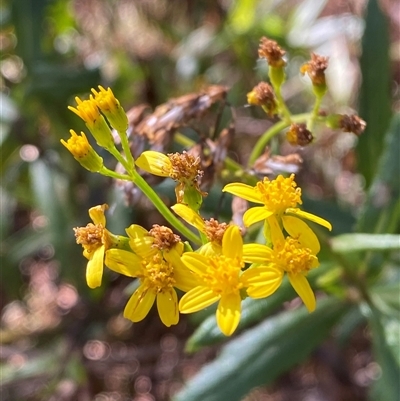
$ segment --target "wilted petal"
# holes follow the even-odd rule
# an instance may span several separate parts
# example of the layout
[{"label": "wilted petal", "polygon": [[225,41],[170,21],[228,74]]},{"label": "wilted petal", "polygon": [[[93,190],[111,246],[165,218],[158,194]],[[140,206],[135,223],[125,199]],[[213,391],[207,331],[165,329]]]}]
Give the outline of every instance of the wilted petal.
[{"label": "wilted petal", "polygon": [[179,309],[181,313],[191,313],[196,312],[209,306],[214,303],[220,299],[220,295],[215,295],[213,291],[206,287],[198,286],[185,294],[181,299],[179,303]]},{"label": "wilted petal", "polygon": [[153,304],[156,297],[156,293],[150,289],[142,285],[134,292],[134,293],[129,300],[124,310],[124,317],[134,322],[138,322],[142,320],[146,317],[150,310]]},{"label": "wilted petal", "polygon": [[249,209],[244,213],[243,218],[243,222],[246,227],[248,227],[258,222],[262,221],[266,219],[273,214],[273,213],[266,209],[266,208],[262,206],[260,207],[254,207]]},{"label": "wilted petal", "polygon": [[110,269],[120,274],[131,277],[136,277],[141,271],[142,266],[141,261],[143,260],[136,255],[130,252],[123,250],[115,249],[111,249],[106,252],[105,265]]},{"label": "wilted petal", "polygon": [[177,295],[174,289],[169,290],[164,292],[157,293],[157,307],[160,318],[164,325],[168,327],[177,324],[179,320],[179,316]]},{"label": "wilted petal", "polygon": [[140,168],[145,171],[155,175],[165,177],[169,176],[169,173],[171,169],[171,163],[169,158],[164,154],[159,152],[153,151],[144,151],[135,162],[136,166]]},{"label": "wilted petal", "polygon": [[227,257],[232,259],[237,258],[241,259],[243,254],[243,240],[241,236],[239,227],[234,225],[230,225],[226,230],[223,236],[222,243],[222,251],[223,255]]},{"label": "wilted petal", "polygon": [[263,298],[271,295],[278,289],[282,282],[283,277],[283,273],[282,269],[277,268],[272,265],[268,266],[262,266],[258,267],[250,268],[243,273],[241,277],[241,282],[242,280],[244,286],[247,287],[247,293],[250,297],[255,298]]},{"label": "wilted petal", "polygon": [[307,279],[304,275],[300,274],[288,274],[289,280],[291,284],[304,303],[309,312],[313,312],[316,307],[316,301],[315,296]]},{"label": "wilted petal", "polygon": [[241,313],[241,298],[239,293],[234,293],[227,295],[222,295],[218,307],[216,314],[217,322],[219,327],[223,334],[229,336],[233,334],[237,327],[240,321]]},{"label": "wilted petal", "polygon": [[250,244],[243,244],[243,260],[247,263],[264,263],[270,259],[273,253],[272,249],[265,245],[259,244]]},{"label": "wilted petal", "polygon": [[86,271],[86,279],[88,286],[93,289],[100,286],[101,284],[103,272],[104,256],[105,251],[105,247],[106,246],[102,245],[94,251],[90,260],[88,261]]},{"label": "wilted petal", "polygon": [[260,194],[256,192],[254,187],[241,183],[230,183],[225,186],[222,190],[223,192],[227,192],[239,197],[255,203],[264,203],[261,199]]},{"label": "wilted petal", "polygon": [[320,250],[320,246],[319,241],[317,237],[310,227],[303,221],[296,217],[290,216],[282,216],[283,225],[285,229],[291,237],[296,239],[300,242],[302,246],[310,249],[315,256]]},{"label": "wilted petal", "polygon": [[313,214],[305,212],[299,209],[295,208],[290,208],[286,210],[286,213],[295,215],[302,218],[312,221],[326,228],[331,231],[332,227],[331,223],[324,219]]}]

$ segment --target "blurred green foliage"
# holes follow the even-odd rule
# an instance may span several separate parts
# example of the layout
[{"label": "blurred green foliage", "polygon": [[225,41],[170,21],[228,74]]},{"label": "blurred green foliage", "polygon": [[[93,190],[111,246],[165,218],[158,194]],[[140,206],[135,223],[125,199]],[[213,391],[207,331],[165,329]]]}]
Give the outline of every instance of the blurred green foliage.
[{"label": "blurred green foliage", "polygon": [[[288,104],[296,111],[304,111],[309,103],[311,91],[298,90],[298,68],[314,48],[327,49],[328,56],[338,31],[348,22],[354,32],[364,23],[360,64],[362,80],[358,98],[339,94],[328,99],[326,106],[349,104],[359,108],[360,116],[367,121],[367,129],[351,151],[357,153],[357,169],[352,172],[363,177],[365,200],[352,207],[342,201],[331,183],[322,182],[318,197],[305,193],[307,210],[329,218],[334,227],[334,238],[322,237],[321,266],[310,279],[314,288],[327,295],[318,304],[317,311],[309,316],[304,307],[282,311],[282,304],[294,298],[294,292],[286,285],[268,299],[245,301],[239,335],[227,341],[214,361],[203,366],[198,374],[186,383],[175,399],[195,401],[240,400],[255,387],[274,383],[277,378],[308,357],[335,331],[337,344],[344,344],[361,324],[370,331],[373,354],[380,371],[371,387],[370,400],[396,401],[400,393],[400,295],[399,253],[400,239],[400,183],[399,176],[400,116],[392,111],[390,41],[388,18],[376,0],[370,0],[363,17],[340,11],[322,14],[328,2],[299,1],[179,2],[137,2],[133,21],[127,23],[126,39],[121,31],[124,1],[93,2],[94,10],[78,1],[13,0],[2,4],[2,31],[1,158],[1,301],[5,309],[16,300],[27,300],[30,266],[39,262],[56,263],[56,281],[73,285],[89,311],[85,318],[70,313],[59,325],[43,330],[10,331],[5,325],[2,329],[2,342],[15,346],[21,337],[35,337],[41,348],[22,369],[16,369],[3,360],[2,400],[15,400],[12,385],[43,375],[53,380],[47,394],[39,392],[24,396],[26,400],[50,396],[60,378],[67,377],[81,384],[89,380],[80,350],[65,358],[72,348],[62,346],[62,338],[72,339],[82,346],[87,339],[104,335],[107,319],[121,311],[115,308],[103,313],[103,302],[115,284],[110,274],[101,290],[91,291],[86,288],[84,277],[85,260],[74,240],[72,227],[86,224],[88,207],[108,201],[115,210],[111,224],[114,232],[122,233],[125,227],[142,219],[140,212],[124,205],[122,196],[107,179],[86,173],[59,143],[60,138],[65,138],[70,128],[79,126],[77,118],[66,109],[74,95],[85,93],[99,84],[110,85],[126,108],[142,102],[155,106],[173,97],[197,90],[205,83],[230,85],[229,101],[241,116],[264,119],[258,110],[244,110],[245,95],[257,82],[266,77],[266,69],[255,61],[260,36],[275,38],[289,52],[288,81],[293,87],[288,93]],[[191,353],[226,340],[217,329],[213,309],[198,315],[197,329],[187,342],[187,350]],[[320,158],[318,166],[308,161],[300,178],[306,186],[319,174],[327,180],[330,176]],[[220,203],[223,214],[229,219],[228,200],[220,201],[218,185],[211,191],[206,213],[213,214],[215,204]],[[239,151],[243,140],[239,133],[234,150],[242,162],[247,157]],[[138,20],[144,38],[141,42],[134,27]],[[162,185],[158,188],[167,198],[172,189]],[[333,78],[339,89],[342,85],[339,74]],[[271,145],[276,152],[283,143],[276,141]],[[64,357],[66,361],[62,369],[58,361]],[[74,321],[83,325],[75,331]]]}]

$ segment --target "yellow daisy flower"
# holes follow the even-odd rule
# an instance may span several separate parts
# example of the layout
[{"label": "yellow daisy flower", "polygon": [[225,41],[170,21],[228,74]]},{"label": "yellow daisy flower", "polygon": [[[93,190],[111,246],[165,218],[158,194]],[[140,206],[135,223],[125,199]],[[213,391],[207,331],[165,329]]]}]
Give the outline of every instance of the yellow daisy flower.
[{"label": "yellow daisy flower", "polygon": [[296,218],[291,216],[287,216],[285,228],[290,232],[290,237],[285,238],[281,232],[274,238],[273,249],[261,244],[245,244],[243,247],[243,260],[259,263],[257,269],[251,268],[246,271],[247,275],[247,280],[246,285],[253,285],[248,291],[249,296],[255,297],[259,291],[263,291],[265,284],[265,275],[269,275],[270,281],[276,279],[277,289],[280,285],[283,277],[283,273],[286,272],[290,282],[294,289],[303,301],[309,312],[314,311],[316,306],[315,296],[310,286],[306,277],[309,270],[319,266],[319,262],[316,255],[320,249],[319,243],[317,238],[313,231],[303,222]]},{"label": "yellow daisy flower", "polygon": [[179,216],[188,223],[193,226],[199,231],[204,234],[208,241],[207,243],[200,247],[196,252],[203,255],[222,254],[222,239],[225,232],[230,225],[226,223],[220,223],[216,220],[212,218],[208,220],[203,219],[199,214],[186,205],[178,203],[170,208]]},{"label": "yellow daisy flower", "polygon": [[139,322],[146,317],[155,301],[161,321],[168,327],[177,324],[179,320],[178,300],[175,288],[186,292],[197,285],[196,278],[182,262],[181,257],[184,246],[179,237],[168,228],[163,226],[154,225],[152,230],[148,231],[137,225],[131,225],[126,231],[130,238],[129,244],[134,253],[124,250],[112,249],[106,252],[105,265],[115,272],[131,277],[137,277],[140,281],[139,287],[130,298],[124,310],[124,317],[134,322]]},{"label": "yellow daisy flower", "polygon": [[105,251],[111,247],[114,242],[114,236],[105,228],[106,224],[105,212],[108,208],[108,204],[104,204],[93,207],[89,209],[89,215],[93,222],[88,224],[86,227],[80,227],[74,228],[77,243],[82,245],[84,249],[83,254],[88,260],[86,272],[86,278],[88,286],[93,289],[100,286],[101,284],[103,272],[103,266]]},{"label": "yellow daisy flower", "polygon": [[[275,291],[280,285],[283,274],[282,269],[272,268],[266,273],[257,266],[242,272],[245,265],[245,260],[243,256],[243,243],[239,227],[230,225],[224,233],[222,241],[222,253],[207,256],[192,252],[183,253],[182,260],[198,278],[199,285],[187,292],[179,302],[179,309],[181,313],[192,313],[205,308],[218,301],[218,307],[216,315],[218,325],[221,331],[227,336],[232,335],[240,322],[242,296],[247,294],[251,297],[256,298],[266,297]],[[246,256],[246,261],[255,263],[263,257],[264,253],[256,254]],[[263,280],[263,286],[259,287],[260,280],[253,284],[253,275],[258,274]]]},{"label": "yellow daisy flower", "polygon": [[272,243],[279,235],[282,223],[286,231],[290,234],[287,228],[288,217],[295,217],[299,224],[303,221],[299,218],[307,219],[323,226],[331,230],[332,226],[329,222],[313,214],[305,212],[299,209],[297,205],[302,204],[301,195],[301,188],[299,188],[294,180],[294,174],[287,178],[280,175],[275,180],[269,180],[266,176],[263,181],[259,181],[254,187],[241,183],[235,183],[227,184],[223,189],[223,191],[255,203],[263,204],[263,206],[255,207],[248,209],[243,216],[243,221],[246,227],[255,223],[266,219],[270,226]]}]

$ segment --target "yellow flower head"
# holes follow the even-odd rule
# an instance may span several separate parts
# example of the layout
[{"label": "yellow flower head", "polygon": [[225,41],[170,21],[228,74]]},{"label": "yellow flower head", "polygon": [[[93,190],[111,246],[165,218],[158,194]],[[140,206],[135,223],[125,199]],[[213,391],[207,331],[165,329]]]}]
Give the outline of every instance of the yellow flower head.
[{"label": "yellow flower head", "polygon": [[146,317],[155,301],[161,321],[168,327],[177,324],[179,320],[178,303],[175,287],[185,292],[198,285],[195,277],[181,261],[181,257],[183,250],[183,244],[177,235],[173,234],[169,228],[155,225],[149,232],[139,225],[132,225],[126,230],[130,238],[130,245],[134,253],[123,250],[113,249],[107,250],[105,264],[112,270],[130,277],[137,277],[140,281],[139,287],[130,298],[124,310],[124,317],[134,322],[141,321]]},{"label": "yellow flower head", "polygon": [[125,112],[121,106],[119,101],[115,97],[110,87],[106,91],[102,86],[98,86],[99,92],[92,88],[92,92],[94,95],[94,101],[97,106],[104,114],[112,127],[121,133],[125,133],[128,127],[128,120],[127,116]]},{"label": "yellow flower head", "polygon": [[178,203],[188,203],[193,209],[198,210],[201,204],[202,196],[208,195],[200,190],[198,180],[202,177],[203,173],[200,167],[201,162],[199,158],[192,155],[186,152],[165,155],[162,153],[154,151],[144,151],[135,162],[138,167],[152,174],[163,177],[169,177],[178,182],[175,191]]},{"label": "yellow flower head", "polygon": [[306,278],[308,271],[320,265],[316,255],[320,249],[318,240],[313,231],[303,222],[298,222],[296,218],[287,216],[285,228],[289,230],[291,236],[284,238],[283,234],[281,233],[274,237],[273,245],[273,249],[261,244],[245,244],[243,248],[244,260],[259,263],[257,266],[258,271],[252,268],[249,269],[245,272],[247,280],[253,284],[253,288],[248,288],[248,295],[253,297],[262,296],[262,289],[274,282],[276,289],[280,286],[283,277],[283,273],[286,272],[291,284],[310,312],[314,311],[316,306],[316,302],[314,294]]},{"label": "yellow flower head", "polygon": [[[231,225],[226,230],[223,236],[221,254],[204,255],[194,252],[183,253],[182,260],[198,278],[200,284],[185,294],[180,301],[179,306],[180,313],[192,313],[207,307],[219,300],[216,316],[219,328],[227,336],[231,336],[239,324],[241,313],[241,301],[246,289],[249,296],[256,298],[266,296],[275,291],[281,282],[283,273],[278,269],[275,275],[275,268],[273,277],[269,280],[264,276],[263,287],[261,291],[258,287],[258,282],[254,284],[247,272],[251,270],[262,275],[257,266],[242,273],[245,265],[243,255],[243,243],[239,227]],[[249,255],[245,261],[252,262],[258,262],[257,256]]]},{"label": "yellow flower head", "polygon": [[106,220],[104,212],[108,209],[108,204],[103,204],[89,209],[89,214],[93,222],[88,224],[86,227],[80,227],[74,228],[77,243],[82,245],[84,249],[83,255],[89,260],[87,266],[86,275],[87,283],[90,288],[95,288],[101,285],[103,270],[103,264],[105,251],[111,247],[112,243],[112,237],[108,230],[106,230]]},{"label": "yellow flower head", "polygon": [[[309,213],[302,211],[296,207],[302,203],[301,196],[301,190],[294,180],[294,174],[285,179],[281,174],[276,179],[272,180],[265,178],[254,187],[241,183],[233,183],[226,185],[223,189],[224,192],[228,192],[234,195],[255,203],[263,204],[263,206],[251,208],[244,213],[243,220],[246,227],[260,221],[267,220],[270,227],[272,239],[278,235],[277,231],[281,231],[282,222],[285,227],[285,219],[290,215],[310,220],[331,230],[332,226],[329,222],[319,217]],[[301,223],[303,222],[299,219],[296,219]]]},{"label": "yellow flower head", "polygon": [[88,170],[93,172],[97,172],[101,170],[103,166],[103,159],[97,154],[88,141],[86,136],[82,131],[80,137],[74,130],[70,130],[71,136],[66,142],[61,138],[61,143],[70,151],[73,156],[82,166]]},{"label": "yellow flower head", "polygon": [[110,128],[109,127],[104,118],[100,113],[99,109],[92,96],[89,100],[82,101],[79,97],[75,97],[77,108],[69,106],[67,108],[82,118],[88,128],[95,139],[98,145],[106,149],[110,149],[114,147],[114,143]]},{"label": "yellow flower head", "polygon": [[199,214],[186,205],[178,203],[171,207],[181,218],[201,232],[206,236],[209,242],[201,247],[197,252],[204,255],[215,254],[220,254],[222,251],[222,239],[225,232],[230,225],[226,223],[220,223],[216,220],[212,218],[208,220],[203,219]]}]

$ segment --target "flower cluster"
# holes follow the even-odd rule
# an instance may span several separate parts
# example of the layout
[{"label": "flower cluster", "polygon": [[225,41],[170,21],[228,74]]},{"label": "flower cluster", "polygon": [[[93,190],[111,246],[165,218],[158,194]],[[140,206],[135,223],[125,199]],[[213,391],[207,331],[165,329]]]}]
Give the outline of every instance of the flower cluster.
[{"label": "flower cluster", "polygon": [[[126,304],[124,316],[135,323],[145,319],[155,302],[161,321],[168,327],[178,323],[180,314],[194,313],[217,302],[216,321],[221,331],[228,336],[233,334],[240,322],[242,301],[248,297],[255,299],[270,297],[280,287],[285,275],[309,312],[316,309],[316,298],[307,278],[308,272],[319,265],[320,242],[308,222],[315,223],[331,230],[331,225],[326,219],[301,210],[302,198],[301,189],[295,181],[295,175],[274,174],[274,178],[265,177],[258,181],[241,173],[244,182],[232,182],[225,185],[222,190],[245,202],[257,204],[242,213],[242,222],[221,222],[214,218],[205,219],[201,213],[202,200],[208,194],[201,190],[202,166],[200,157],[186,151],[166,154],[150,150],[142,152],[135,160],[131,154],[127,136],[128,118],[110,89],[99,87],[99,91],[93,89],[88,101],[76,98],[77,106],[69,109],[82,118],[98,146],[112,154],[123,168],[115,171],[106,168],[84,133],[79,136],[72,129],[70,138],[62,143],[79,163],[88,170],[132,183],[148,198],[168,222],[171,227],[155,225],[149,230],[133,223],[126,230],[126,236],[113,235],[106,227],[106,203],[88,210],[93,223],[75,229],[77,243],[83,245],[83,255],[87,258],[86,279],[90,289],[101,286],[104,266],[116,273],[137,279],[138,285]],[[293,117],[285,105],[280,89],[285,79],[285,53],[276,42],[262,37],[258,55],[268,61],[271,85],[262,81],[248,95],[248,103],[261,106],[268,115],[281,117],[283,124],[276,124],[268,134],[270,138],[278,132],[274,127],[287,128],[286,137],[291,144],[304,146],[312,142],[313,136],[311,129],[314,121],[319,118],[319,104],[326,90],[325,71],[328,65],[328,58],[312,54],[311,61],[302,67],[301,72],[311,78],[317,100],[313,110],[306,119]],[[176,202],[170,209],[143,177],[143,172],[176,181]],[[360,134],[366,125],[358,116],[343,116],[335,114],[325,117],[326,125]],[[260,223],[263,239],[257,243],[249,242],[244,228]],[[113,128],[119,136],[122,149],[117,149],[112,134]],[[260,150],[263,139],[254,148]],[[231,161],[230,166],[240,169]]]}]

